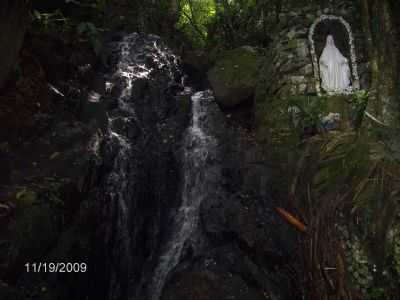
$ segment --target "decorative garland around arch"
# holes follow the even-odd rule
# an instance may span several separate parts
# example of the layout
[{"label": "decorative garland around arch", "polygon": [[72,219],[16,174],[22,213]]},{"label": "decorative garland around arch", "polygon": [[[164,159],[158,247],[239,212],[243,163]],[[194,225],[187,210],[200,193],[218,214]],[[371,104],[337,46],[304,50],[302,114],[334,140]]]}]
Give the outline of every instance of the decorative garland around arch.
[{"label": "decorative garland around arch", "polygon": [[353,91],[360,89],[359,74],[358,76],[357,63],[354,42],[353,34],[350,26],[348,22],[341,17],[333,15],[322,15],[314,21],[310,28],[308,37],[310,45],[310,50],[312,58],[313,67],[315,80],[315,85],[318,95],[321,95],[321,88],[319,70],[318,59],[316,54],[314,41],[313,37],[314,35],[314,31],[317,25],[321,22],[327,20],[335,20],[341,22],[348,32],[350,48],[350,52],[352,68],[352,73],[353,79],[352,90],[348,91],[350,93]]}]

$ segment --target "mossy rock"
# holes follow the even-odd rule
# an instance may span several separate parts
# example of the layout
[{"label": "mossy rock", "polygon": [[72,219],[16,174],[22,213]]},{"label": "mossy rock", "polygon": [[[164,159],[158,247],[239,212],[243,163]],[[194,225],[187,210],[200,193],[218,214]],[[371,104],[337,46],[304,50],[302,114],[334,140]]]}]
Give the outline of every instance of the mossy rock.
[{"label": "mossy rock", "polygon": [[262,56],[257,49],[247,46],[241,47],[221,53],[215,65],[208,73],[208,79],[214,91],[217,102],[224,107],[233,107],[253,97],[257,83],[259,71],[262,63]]}]

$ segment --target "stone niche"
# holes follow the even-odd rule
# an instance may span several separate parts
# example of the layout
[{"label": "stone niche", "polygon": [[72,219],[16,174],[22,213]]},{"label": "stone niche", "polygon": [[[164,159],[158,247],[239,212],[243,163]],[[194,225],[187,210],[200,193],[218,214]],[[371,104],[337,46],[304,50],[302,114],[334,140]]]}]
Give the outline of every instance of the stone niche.
[{"label": "stone niche", "polygon": [[[315,48],[315,55],[318,60],[324,47],[326,37],[329,32],[334,36],[336,45],[348,59],[352,74],[352,84],[357,88],[368,89],[370,76],[368,66],[365,38],[362,28],[359,5],[357,1],[341,0],[316,4],[312,2],[303,6],[294,6],[289,3],[282,6],[282,10],[279,16],[280,30],[275,34],[275,38],[270,47],[267,68],[263,72],[267,75],[263,87],[266,95],[282,97],[300,95],[320,96],[316,82],[316,77],[319,82],[319,66],[313,63],[313,57],[309,39],[311,26],[315,25],[313,37]],[[350,36],[345,24],[349,24],[353,40],[350,44]],[[354,47],[354,65],[351,59],[351,43]],[[322,16],[335,16],[337,19],[327,20]],[[356,67],[359,80],[354,73]]]},{"label": "stone niche", "polygon": [[318,95],[322,94],[319,65],[319,59],[322,53],[328,35],[332,35],[336,46],[343,55],[348,59],[351,75],[351,83],[352,91],[356,91],[360,89],[360,83],[357,64],[357,58],[355,49],[353,33],[350,24],[340,16],[330,15],[322,15],[318,18],[317,18],[311,26],[308,34],[310,52],[313,68],[315,84],[315,88]]}]

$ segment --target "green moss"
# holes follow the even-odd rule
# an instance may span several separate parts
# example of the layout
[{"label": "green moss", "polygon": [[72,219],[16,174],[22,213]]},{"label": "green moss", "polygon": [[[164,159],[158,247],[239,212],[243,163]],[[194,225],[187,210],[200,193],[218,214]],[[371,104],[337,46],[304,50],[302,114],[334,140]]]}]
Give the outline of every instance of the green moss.
[{"label": "green moss", "polygon": [[254,87],[256,82],[257,75],[260,65],[260,54],[256,52],[253,48],[247,47],[241,47],[236,49],[224,52],[220,55],[215,66],[214,72],[215,72],[217,76],[223,77],[223,80],[228,84],[233,84],[237,82],[243,83]]},{"label": "green moss", "polygon": [[254,48],[244,46],[233,50],[222,52],[216,62],[215,66],[208,72],[208,77],[215,93],[216,98],[223,106],[231,107],[236,105],[252,96],[258,81],[258,75],[262,61],[262,55]]}]

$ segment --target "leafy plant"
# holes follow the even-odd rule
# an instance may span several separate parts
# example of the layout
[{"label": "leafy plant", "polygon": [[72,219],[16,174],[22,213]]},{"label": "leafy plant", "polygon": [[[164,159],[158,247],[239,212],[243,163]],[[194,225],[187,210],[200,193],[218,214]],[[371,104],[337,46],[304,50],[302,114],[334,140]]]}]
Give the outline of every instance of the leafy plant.
[{"label": "leafy plant", "polygon": [[385,296],[385,289],[383,288],[378,287],[374,287],[370,289],[369,288],[368,293],[369,299],[380,299]]},{"label": "leafy plant", "polygon": [[96,27],[97,26],[90,22],[81,22],[77,27],[77,32],[80,36],[89,41],[96,55],[99,55],[101,50],[100,31],[100,29]]},{"label": "leafy plant", "polygon": [[213,21],[215,17],[216,11],[215,2],[212,0],[183,0],[181,4],[180,17],[178,21],[177,28],[183,31],[194,46],[200,48],[204,47],[207,43],[208,29],[210,25]]},{"label": "leafy plant", "polygon": [[327,99],[323,97],[298,97],[292,98],[289,102],[289,112],[294,112],[294,116],[297,120],[295,127],[301,131],[312,128],[317,129],[322,128],[321,117],[326,113],[327,109]]},{"label": "leafy plant", "polygon": [[34,182],[29,184],[25,186],[21,186],[15,196],[17,200],[22,200],[38,204],[43,203],[47,203],[54,207],[54,208],[61,209],[64,207],[64,202],[61,195],[60,188],[68,182],[68,180],[64,178],[45,177],[42,182]]},{"label": "leafy plant", "polygon": [[364,115],[368,102],[369,98],[369,94],[366,90],[355,91],[352,98],[350,104],[352,115],[352,121],[354,125],[356,128],[360,126],[363,119]]},{"label": "leafy plant", "polygon": [[58,9],[53,12],[49,13],[46,13],[40,12],[37,10],[33,10],[31,14],[32,14],[33,20],[35,25],[36,24],[42,30],[46,32],[56,29],[61,29],[62,32],[65,32],[71,29],[71,20],[65,17],[63,13],[62,13],[60,9]]}]

